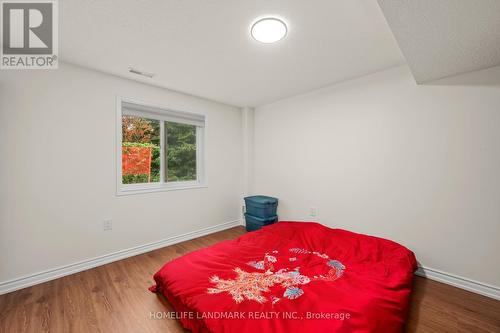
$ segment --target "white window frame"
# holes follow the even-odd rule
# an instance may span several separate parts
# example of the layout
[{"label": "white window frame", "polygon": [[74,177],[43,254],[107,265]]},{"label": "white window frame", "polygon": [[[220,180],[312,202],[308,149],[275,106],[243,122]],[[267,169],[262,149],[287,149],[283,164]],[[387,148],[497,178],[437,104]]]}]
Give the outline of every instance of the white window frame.
[{"label": "white window frame", "polygon": [[[136,194],[188,189],[203,188],[207,187],[205,169],[205,150],[207,119],[206,115],[196,113],[181,111],[176,111],[166,107],[130,98],[118,96],[116,99],[116,191],[117,196]],[[122,184],[122,115],[124,114],[123,105],[128,104],[136,106],[140,110],[131,112],[128,108],[125,114],[131,114],[151,119],[159,120],[161,122],[160,131],[160,158],[162,162],[160,164],[160,182],[156,183],[148,183],[126,184]],[[165,136],[163,123],[167,121],[185,123],[189,124],[196,125],[196,156],[197,180],[191,181],[165,182]],[[203,127],[195,124],[203,121]],[[190,120],[192,117],[195,121]]]}]

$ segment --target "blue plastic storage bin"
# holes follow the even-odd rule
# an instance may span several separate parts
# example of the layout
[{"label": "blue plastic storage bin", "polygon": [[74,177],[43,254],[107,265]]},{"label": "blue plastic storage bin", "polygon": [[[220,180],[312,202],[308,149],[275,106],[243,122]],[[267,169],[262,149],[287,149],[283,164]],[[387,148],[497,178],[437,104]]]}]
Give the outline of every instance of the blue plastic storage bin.
[{"label": "blue plastic storage bin", "polygon": [[246,226],[246,230],[248,231],[252,231],[260,229],[263,226],[268,225],[274,223],[278,220],[278,216],[273,216],[266,218],[260,218],[247,213],[245,214]]},{"label": "blue plastic storage bin", "polygon": [[278,199],[277,198],[259,195],[254,196],[250,196],[245,198],[246,213],[254,216],[260,218],[268,218],[276,216],[277,214]]}]

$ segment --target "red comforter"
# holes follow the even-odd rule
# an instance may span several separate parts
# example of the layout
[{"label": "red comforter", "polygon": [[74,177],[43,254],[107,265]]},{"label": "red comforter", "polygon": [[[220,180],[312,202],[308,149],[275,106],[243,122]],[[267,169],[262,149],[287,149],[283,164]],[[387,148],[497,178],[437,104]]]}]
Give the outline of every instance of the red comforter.
[{"label": "red comforter", "polygon": [[183,326],[195,332],[235,332],[242,333],[287,332],[401,332],[406,318],[413,274],[416,268],[416,261],[413,253],[405,247],[391,241],[338,229],[331,229],[316,223],[308,222],[280,222],[255,232],[248,233],[234,240],[227,241],[190,253],[165,264],[154,276],[156,283],[150,290],[162,293],[174,307]]}]

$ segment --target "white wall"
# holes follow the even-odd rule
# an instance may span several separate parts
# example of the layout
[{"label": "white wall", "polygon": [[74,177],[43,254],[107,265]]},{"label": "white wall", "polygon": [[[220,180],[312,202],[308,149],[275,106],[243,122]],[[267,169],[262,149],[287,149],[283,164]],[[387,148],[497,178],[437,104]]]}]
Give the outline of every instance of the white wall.
[{"label": "white wall", "polygon": [[[255,110],[253,108],[245,107],[242,110],[242,123],[243,145],[243,167],[244,189],[244,196],[248,195],[252,186],[253,176],[253,166],[254,162],[253,159],[255,154],[253,145],[254,143],[254,114]],[[242,198],[242,205],[244,205],[244,201]]]},{"label": "white wall", "polygon": [[[241,111],[236,108],[68,65],[63,63],[57,71],[0,71],[0,282],[113,252],[241,218],[240,200],[243,190],[242,157]],[[165,192],[117,197],[115,193],[115,99],[117,95],[139,99],[181,110],[203,113],[207,115],[206,165],[208,188]],[[109,217],[113,218],[113,231],[102,232],[102,220]]]},{"label": "white wall", "polygon": [[[279,209],[280,219],[309,220],[309,206],[318,207],[318,221],[328,225],[392,239],[412,249],[422,265],[489,284],[500,286],[500,95],[500,85],[480,86],[416,86],[407,67],[400,67],[257,108],[255,112],[255,163],[253,192],[277,196],[280,200]],[[483,74],[492,77],[500,77],[500,66]]]}]

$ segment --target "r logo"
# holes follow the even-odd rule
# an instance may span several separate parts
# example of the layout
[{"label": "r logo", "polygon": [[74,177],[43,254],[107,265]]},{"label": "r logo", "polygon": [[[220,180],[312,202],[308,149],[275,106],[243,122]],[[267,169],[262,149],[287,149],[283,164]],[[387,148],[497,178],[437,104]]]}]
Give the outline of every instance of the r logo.
[{"label": "r logo", "polygon": [[53,54],[53,3],[40,3],[36,2],[30,3],[8,2],[4,2],[2,10],[3,14],[3,54]]},{"label": "r logo", "polygon": [[0,46],[0,69],[58,69],[58,15],[57,0],[0,0]]}]

